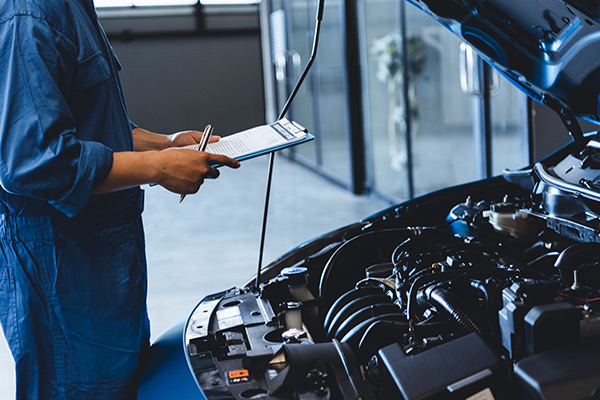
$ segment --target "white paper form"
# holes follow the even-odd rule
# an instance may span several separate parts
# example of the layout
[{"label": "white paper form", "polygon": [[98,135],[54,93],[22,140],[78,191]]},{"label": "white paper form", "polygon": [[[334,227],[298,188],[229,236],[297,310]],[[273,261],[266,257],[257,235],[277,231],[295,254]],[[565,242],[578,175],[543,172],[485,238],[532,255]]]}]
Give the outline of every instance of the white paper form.
[{"label": "white paper form", "polygon": [[312,136],[307,133],[306,129],[296,123],[288,121],[286,118],[269,125],[265,125],[253,128],[221,138],[218,142],[209,143],[206,149],[206,152],[217,154],[222,154],[239,160],[248,158],[270,152],[293,144],[294,143],[312,139]]}]

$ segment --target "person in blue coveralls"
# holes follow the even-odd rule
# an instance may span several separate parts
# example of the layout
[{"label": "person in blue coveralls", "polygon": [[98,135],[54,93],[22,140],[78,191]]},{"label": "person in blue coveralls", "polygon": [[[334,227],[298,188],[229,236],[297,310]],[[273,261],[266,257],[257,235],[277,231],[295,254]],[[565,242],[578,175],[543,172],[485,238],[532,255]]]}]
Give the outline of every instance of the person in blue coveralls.
[{"label": "person in blue coveralls", "polygon": [[227,157],[176,147],[197,143],[202,132],[190,131],[169,135],[159,135],[139,128],[130,122],[117,73],[121,67],[98,21],[92,0],[1,0],[0,5],[0,321],[15,362],[18,399],[114,399],[135,398],[136,370],[140,351],[148,345],[149,331],[146,303],[146,268],[141,214],[143,201],[139,184],[156,183],[177,194],[195,193],[206,178],[216,178],[220,173],[210,166],[218,164],[236,168],[240,163]]}]

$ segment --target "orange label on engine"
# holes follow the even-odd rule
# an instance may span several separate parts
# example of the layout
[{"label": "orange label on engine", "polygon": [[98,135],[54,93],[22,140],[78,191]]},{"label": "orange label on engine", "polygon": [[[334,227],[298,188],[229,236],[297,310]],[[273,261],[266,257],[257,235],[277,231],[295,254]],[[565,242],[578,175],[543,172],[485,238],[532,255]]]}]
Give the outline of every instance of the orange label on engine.
[{"label": "orange label on engine", "polygon": [[228,371],[230,372],[228,373],[229,379],[234,379],[238,378],[249,377],[249,371],[245,369],[241,369],[243,370]]}]

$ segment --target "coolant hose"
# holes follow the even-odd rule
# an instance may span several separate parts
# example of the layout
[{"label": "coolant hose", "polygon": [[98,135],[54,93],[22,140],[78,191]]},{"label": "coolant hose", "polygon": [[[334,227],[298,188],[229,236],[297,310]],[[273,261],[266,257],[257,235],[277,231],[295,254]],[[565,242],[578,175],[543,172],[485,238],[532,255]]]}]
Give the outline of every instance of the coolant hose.
[{"label": "coolant hose", "polygon": [[558,269],[564,282],[568,285],[572,285],[574,280],[573,271],[582,264],[600,259],[600,243],[579,243],[568,247],[561,252],[554,265],[554,267]]},{"label": "coolant hose", "polygon": [[474,333],[482,334],[482,331],[462,309],[460,300],[447,289],[440,287],[434,287],[428,291],[428,300],[446,311],[450,316],[460,327],[466,333]]}]

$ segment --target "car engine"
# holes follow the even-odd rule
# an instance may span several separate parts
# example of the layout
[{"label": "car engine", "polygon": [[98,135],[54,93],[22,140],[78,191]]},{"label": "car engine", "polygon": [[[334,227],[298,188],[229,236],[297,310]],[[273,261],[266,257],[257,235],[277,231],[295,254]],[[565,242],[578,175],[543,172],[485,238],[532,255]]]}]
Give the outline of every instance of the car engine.
[{"label": "car engine", "polygon": [[259,288],[252,283],[207,297],[194,310],[186,328],[187,353],[197,381],[208,399],[455,399],[495,399],[510,398],[561,399],[600,398],[600,214],[596,185],[600,177],[600,143],[592,139],[584,149],[564,150],[530,169],[506,172],[503,176],[434,193],[392,208],[300,246],[265,268]]}]

